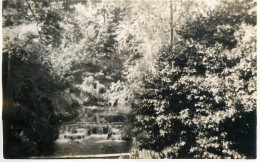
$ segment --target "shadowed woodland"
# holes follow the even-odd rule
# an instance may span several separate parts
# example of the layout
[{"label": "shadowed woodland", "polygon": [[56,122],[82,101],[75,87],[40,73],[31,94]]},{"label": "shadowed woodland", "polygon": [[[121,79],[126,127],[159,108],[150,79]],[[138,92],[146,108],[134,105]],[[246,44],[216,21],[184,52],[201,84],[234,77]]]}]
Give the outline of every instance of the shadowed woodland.
[{"label": "shadowed woodland", "polygon": [[87,122],[97,121],[96,117],[89,115],[84,108],[88,107],[101,109],[108,113],[100,114],[105,120],[119,120],[117,114],[123,114],[125,120],[122,128],[122,138],[131,144],[130,155],[119,158],[211,158],[215,159],[224,158],[242,159],[247,158],[252,159],[256,158],[256,68],[256,0],[217,0],[208,2],[203,0],[173,0],[149,1],[141,0],[137,1],[121,0],[114,1],[104,0],[44,0],[40,1],[28,0],[2,0],[3,34],[2,72],[3,96],[3,116],[4,158],[29,158],[33,156],[50,155],[56,151],[52,144],[59,138],[59,129],[66,123],[83,119]]}]

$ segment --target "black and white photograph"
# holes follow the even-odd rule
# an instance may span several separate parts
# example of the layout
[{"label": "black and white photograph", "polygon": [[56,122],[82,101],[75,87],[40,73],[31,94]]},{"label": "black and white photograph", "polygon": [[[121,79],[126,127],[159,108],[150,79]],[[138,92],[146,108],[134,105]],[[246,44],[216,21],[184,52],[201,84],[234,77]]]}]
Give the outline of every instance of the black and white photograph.
[{"label": "black and white photograph", "polygon": [[2,146],[2,158],[6,160],[11,159],[65,159],[79,160],[84,159],[257,159],[257,153],[257,119],[257,0],[2,0],[2,58],[1,65],[2,121],[1,126]]}]

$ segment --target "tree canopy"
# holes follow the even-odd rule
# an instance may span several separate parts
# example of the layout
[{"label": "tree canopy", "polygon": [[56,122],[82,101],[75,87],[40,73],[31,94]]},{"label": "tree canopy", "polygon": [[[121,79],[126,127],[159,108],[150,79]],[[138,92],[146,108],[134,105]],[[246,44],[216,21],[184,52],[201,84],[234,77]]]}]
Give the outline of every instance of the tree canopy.
[{"label": "tree canopy", "polygon": [[9,158],[21,158],[45,154],[52,151],[50,146],[58,137],[58,128],[61,123],[76,119],[82,108],[86,106],[94,106],[107,107],[119,104],[129,114],[128,125],[125,130],[127,138],[132,140],[135,146],[132,148],[151,150],[159,153],[160,158],[256,158],[256,25],[256,0],[219,0],[208,2],[203,0],[157,1],[140,1],[78,0],[74,1],[62,0],[45,1],[19,0],[3,0],[3,7],[3,107],[4,157]]}]

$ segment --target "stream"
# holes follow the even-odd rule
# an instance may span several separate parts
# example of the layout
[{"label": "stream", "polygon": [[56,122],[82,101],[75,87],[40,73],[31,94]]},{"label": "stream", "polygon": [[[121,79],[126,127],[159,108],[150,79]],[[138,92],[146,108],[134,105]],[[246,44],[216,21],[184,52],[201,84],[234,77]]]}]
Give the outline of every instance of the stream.
[{"label": "stream", "polygon": [[73,121],[62,124],[59,129],[59,138],[53,143],[51,154],[39,158],[71,158],[80,157],[78,158],[94,155],[108,155],[125,153],[129,153],[131,148],[131,142],[123,140],[122,133],[123,129],[125,125],[126,115],[118,112],[109,110],[106,108],[90,107],[86,107],[80,114],[78,118]]}]

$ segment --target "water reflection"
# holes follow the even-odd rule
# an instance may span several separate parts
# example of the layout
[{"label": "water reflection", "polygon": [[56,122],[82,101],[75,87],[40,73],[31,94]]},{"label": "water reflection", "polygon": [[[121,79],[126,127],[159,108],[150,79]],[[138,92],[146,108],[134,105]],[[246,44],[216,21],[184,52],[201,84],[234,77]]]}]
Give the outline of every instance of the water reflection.
[{"label": "water reflection", "polygon": [[107,134],[102,134],[104,135],[93,135],[89,136],[84,139],[77,140],[64,139],[60,139],[55,142],[54,147],[54,151],[55,149],[53,156],[74,155],[86,155],[105,154],[124,153],[129,152],[131,146],[129,141],[119,140],[107,139]]}]

